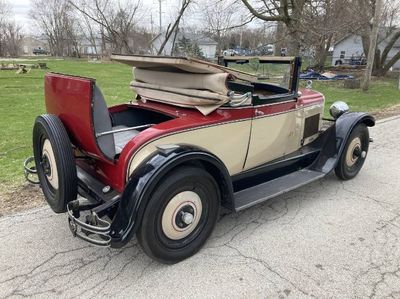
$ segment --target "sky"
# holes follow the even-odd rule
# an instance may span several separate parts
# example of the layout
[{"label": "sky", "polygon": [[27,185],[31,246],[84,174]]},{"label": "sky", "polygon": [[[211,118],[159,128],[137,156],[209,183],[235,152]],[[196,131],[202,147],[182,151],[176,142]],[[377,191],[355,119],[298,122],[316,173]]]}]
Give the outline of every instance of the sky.
[{"label": "sky", "polygon": [[[29,17],[30,5],[30,0],[9,0],[8,2],[12,9],[12,11],[15,21],[23,28],[24,32],[29,33],[34,33],[35,31],[33,24]],[[143,5],[149,9],[145,15],[143,21],[150,24],[152,17],[154,24],[155,28],[159,23],[159,7],[158,0],[142,0]],[[176,10],[179,0],[162,0],[162,22],[165,24],[170,21],[171,15],[171,11]]]},{"label": "sky", "polygon": [[22,27],[25,32],[28,32],[32,30],[32,24],[30,19],[28,15],[30,8],[30,0],[11,0],[13,1],[8,1],[9,5],[11,6],[15,21]]},{"label": "sky", "polygon": [[[31,5],[30,0],[7,0],[12,9],[13,17],[18,24],[23,28],[24,33],[29,34],[35,34],[37,31],[33,22],[29,17],[29,13]],[[143,11],[141,19],[141,25],[150,28],[152,21],[153,23],[153,29],[157,31],[159,24],[159,0],[141,0]],[[180,3],[180,0],[162,0],[162,21],[163,27],[172,21]],[[196,9],[192,9],[185,19],[183,19],[183,25],[201,25],[202,22],[200,12],[196,11]]]}]

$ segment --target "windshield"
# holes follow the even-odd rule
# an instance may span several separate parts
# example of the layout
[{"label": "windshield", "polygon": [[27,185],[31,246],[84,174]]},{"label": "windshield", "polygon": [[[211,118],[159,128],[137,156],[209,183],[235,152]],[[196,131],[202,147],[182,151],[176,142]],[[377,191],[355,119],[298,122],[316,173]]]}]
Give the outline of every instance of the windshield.
[{"label": "windshield", "polygon": [[251,59],[244,61],[239,60],[227,63],[227,67],[252,74],[256,76],[258,82],[268,83],[282,87],[288,90],[290,89],[291,80],[292,64],[288,63],[281,63],[276,61],[272,62],[261,62],[257,59]]}]

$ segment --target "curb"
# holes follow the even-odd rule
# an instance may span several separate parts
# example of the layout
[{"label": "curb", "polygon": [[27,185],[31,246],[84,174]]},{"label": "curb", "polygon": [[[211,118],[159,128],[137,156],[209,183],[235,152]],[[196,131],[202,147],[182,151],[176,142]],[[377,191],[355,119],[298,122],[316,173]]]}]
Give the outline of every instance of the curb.
[{"label": "curb", "polygon": [[391,121],[395,120],[400,119],[400,115],[396,115],[398,116],[394,116],[381,119],[377,120],[376,123],[377,124],[385,123]]}]

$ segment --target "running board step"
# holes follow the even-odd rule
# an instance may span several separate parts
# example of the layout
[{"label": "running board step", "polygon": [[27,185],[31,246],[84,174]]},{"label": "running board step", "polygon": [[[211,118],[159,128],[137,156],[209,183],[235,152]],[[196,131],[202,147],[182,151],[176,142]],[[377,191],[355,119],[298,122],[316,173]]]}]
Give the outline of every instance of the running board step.
[{"label": "running board step", "polygon": [[315,171],[307,169],[302,169],[289,174],[247,189],[242,190],[234,194],[235,210],[238,211],[245,209],[257,204],[300,187],[317,180],[325,176],[326,174],[322,172]]}]

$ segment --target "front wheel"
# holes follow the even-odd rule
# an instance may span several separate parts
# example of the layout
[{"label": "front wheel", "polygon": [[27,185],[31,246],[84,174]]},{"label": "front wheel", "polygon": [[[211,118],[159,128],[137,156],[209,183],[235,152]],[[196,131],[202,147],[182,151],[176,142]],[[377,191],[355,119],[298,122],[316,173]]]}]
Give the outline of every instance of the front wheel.
[{"label": "front wheel", "polygon": [[168,174],[166,179],[159,185],[153,193],[144,214],[142,222],[137,234],[138,241],[147,255],[164,263],[176,263],[192,255],[198,251],[205,242],[211,233],[219,216],[220,200],[220,194],[218,186],[213,177],[206,171],[200,168],[188,166],[183,166]]},{"label": "front wheel", "polygon": [[369,146],[369,132],[366,124],[360,123],[353,129],[348,139],[343,152],[341,156],[335,169],[335,173],[340,179],[344,180],[348,180],[354,178],[358,173],[361,169],[365,161]]}]

